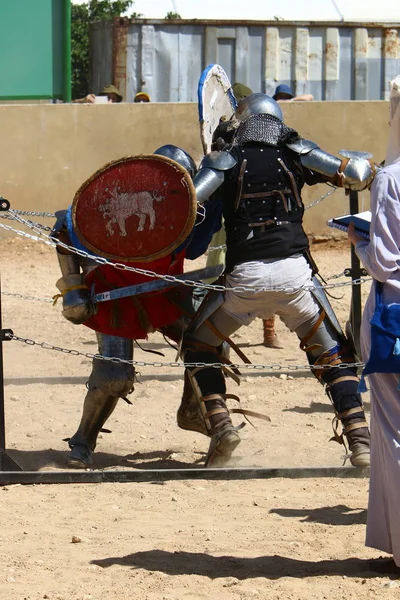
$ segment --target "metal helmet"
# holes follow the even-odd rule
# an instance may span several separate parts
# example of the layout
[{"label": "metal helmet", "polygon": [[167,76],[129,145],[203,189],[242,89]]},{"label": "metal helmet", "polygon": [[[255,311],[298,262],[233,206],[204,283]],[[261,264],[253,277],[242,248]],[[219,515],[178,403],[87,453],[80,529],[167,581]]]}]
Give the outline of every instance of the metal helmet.
[{"label": "metal helmet", "polygon": [[177,162],[187,170],[192,178],[194,177],[197,171],[196,165],[193,159],[187,152],[180,148],[174,145],[170,144],[166,144],[154,151],[154,154],[161,155],[172,159]]},{"label": "metal helmet", "polygon": [[268,95],[261,93],[253,93],[240,101],[234,115],[239,121],[243,121],[253,115],[257,115],[266,114],[271,115],[283,121],[283,114],[279,104]]}]

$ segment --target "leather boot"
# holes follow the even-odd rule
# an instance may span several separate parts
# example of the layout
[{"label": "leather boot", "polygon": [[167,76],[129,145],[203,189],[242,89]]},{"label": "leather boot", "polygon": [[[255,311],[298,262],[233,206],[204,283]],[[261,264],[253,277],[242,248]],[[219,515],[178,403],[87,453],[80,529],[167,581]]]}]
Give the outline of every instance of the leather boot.
[{"label": "leather boot", "polygon": [[342,413],[341,418],[344,428],[344,432],[343,432],[347,439],[350,454],[349,458],[352,466],[366,467],[370,465],[370,433],[365,418],[365,414],[363,409],[361,406],[360,409],[356,408]]},{"label": "leather boot", "polygon": [[363,407],[358,407],[346,411],[336,416],[341,420],[344,428],[343,433],[347,440],[349,451],[349,458],[352,465],[360,467],[366,467],[370,465],[370,435]]},{"label": "leather boot", "polygon": [[347,433],[346,436],[348,442],[350,453],[350,461],[353,466],[365,467],[370,466],[370,436],[368,428],[364,427]]},{"label": "leather boot", "polygon": [[263,320],[263,345],[269,348],[282,349],[283,345],[277,336],[275,330],[275,317],[274,315],[267,320]]},{"label": "leather boot", "polygon": [[195,396],[187,371],[184,372],[184,388],[180,405],[177,412],[177,424],[180,429],[191,431],[198,432],[208,436],[208,432],[201,412],[199,403]]},{"label": "leather boot", "polygon": [[221,467],[226,466],[230,459],[233,452],[241,440],[237,430],[233,425],[225,401],[222,396],[215,394],[203,397],[201,407],[205,409],[204,416],[208,432],[211,439],[205,465],[207,467]]}]

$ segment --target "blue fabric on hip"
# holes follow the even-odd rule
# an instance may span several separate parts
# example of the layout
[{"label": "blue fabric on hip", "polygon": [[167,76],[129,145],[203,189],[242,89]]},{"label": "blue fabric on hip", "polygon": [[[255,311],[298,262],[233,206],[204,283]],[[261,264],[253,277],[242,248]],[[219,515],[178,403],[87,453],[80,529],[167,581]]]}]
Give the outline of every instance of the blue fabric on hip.
[{"label": "blue fabric on hip", "polygon": [[400,374],[400,304],[396,303],[388,305],[384,304],[382,296],[383,287],[383,283],[375,281],[375,311],[371,321],[371,348],[369,358],[363,370],[359,391],[366,391],[364,376],[375,373],[387,373]]}]

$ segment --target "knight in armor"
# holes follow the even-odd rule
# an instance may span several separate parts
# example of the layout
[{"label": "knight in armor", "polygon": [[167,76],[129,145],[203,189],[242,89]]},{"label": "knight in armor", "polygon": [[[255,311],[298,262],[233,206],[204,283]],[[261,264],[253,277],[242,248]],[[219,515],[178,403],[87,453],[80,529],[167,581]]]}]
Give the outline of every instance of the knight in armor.
[{"label": "knight in armor", "polygon": [[[62,276],[56,283],[63,300],[63,317],[75,324],[84,324],[96,332],[99,354],[106,358],[113,357],[127,361],[133,360],[133,341],[144,339],[152,332],[159,331],[174,342],[179,343],[185,326],[198,307],[204,295],[190,287],[179,286],[160,292],[118,299],[93,307],[90,290],[94,283],[98,293],[150,281],[149,277],[130,271],[118,270],[108,264],[100,264],[90,258],[84,258],[58,245],[57,254]],[[86,468],[91,466],[99,432],[115,409],[120,398],[130,403],[127,397],[134,389],[135,371],[131,364],[93,359],[92,369],[87,385],[88,390],[84,399],[83,412],[77,431],[67,440],[71,449],[67,465],[72,468]],[[220,228],[221,215],[216,204],[201,217],[200,223],[177,249],[164,257],[145,264],[146,269],[162,274],[176,275],[183,274],[184,258],[193,260],[205,252],[214,232]],[[79,240],[72,226],[71,207],[66,211],[59,211],[57,222],[52,233],[53,238],[81,250],[88,251]],[[193,179],[196,172],[196,166],[191,156],[180,148],[172,145],[164,145],[153,153],[175,160],[186,169]],[[143,268],[143,264],[129,262],[129,266]]]},{"label": "knight in armor", "polygon": [[[308,240],[302,225],[304,209],[301,192],[303,186],[326,182],[351,190],[363,190],[370,184],[375,174],[375,165],[358,153],[342,159],[325,152],[314,142],[301,138],[297,132],[285,125],[281,109],[277,102],[265,94],[258,93],[248,96],[240,102],[232,119],[225,125],[224,150],[214,151],[204,157],[194,181],[198,203],[217,193],[222,200],[227,242],[225,286],[232,289],[225,292],[212,291],[204,301],[198,314],[183,337],[182,352],[185,363],[203,363],[207,366],[186,367],[183,397],[177,415],[178,425],[184,429],[201,432],[211,438],[205,466],[224,466],[240,441],[238,427],[233,426],[226,402],[226,368],[207,367],[213,363],[223,363],[218,350],[221,340],[228,338],[243,325],[249,325],[257,316],[265,320],[277,313],[289,329],[296,333],[314,374],[326,390],[335,410],[335,441],[348,444],[350,462],[355,466],[369,465],[369,430],[360,396],[357,392],[358,380],[356,367],[342,365],[356,362],[353,346],[344,334],[315,275],[317,269],[311,258]],[[340,422],[344,431],[337,432]],[[263,288],[255,294],[254,287]]]},{"label": "knight in armor", "polygon": [[[230,119],[222,119],[213,134],[213,142],[210,150],[221,150],[229,147],[235,131],[240,122],[234,117]],[[263,345],[268,348],[283,349],[283,344],[276,334],[275,321],[275,315],[272,315],[268,320],[262,320],[263,326]],[[232,86],[232,90],[237,102],[239,102],[253,93],[251,89],[240,83],[236,83]],[[225,249],[220,249],[217,251],[212,251],[207,260],[207,265],[225,263]],[[224,228],[214,235],[211,241],[211,245],[217,247],[225,245],[226,237]]]}]

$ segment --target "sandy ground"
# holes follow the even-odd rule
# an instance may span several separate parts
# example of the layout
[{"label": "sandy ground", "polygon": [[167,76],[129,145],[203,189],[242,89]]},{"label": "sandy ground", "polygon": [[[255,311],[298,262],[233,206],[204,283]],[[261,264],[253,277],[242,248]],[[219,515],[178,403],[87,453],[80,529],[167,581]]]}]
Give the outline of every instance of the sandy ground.
[{"label": "sandy ground", "polygon": [[[160,484],[142,483],[19,485],[1,486],[0,593],[1,600],[133,600],[188,600],[208,598],[233,599],[348,599],[395,598],[400,584],[371,570],[383,553],[364,548],[368,479],[324,479],[281,479],[238,481],[183,481]],[[65,470],[68,448],[63,439],[73,434],[78,424],[91,360],[84,354],[97,351],[93,332],[82,326],[75,327],[62,318],[59,305],[5,294],[12,293],[44,299],[53,296],[59,272],[54,250],[29,240],[10,238],[0,241],[3,326],[22,338],[77,350],[83,354],[75,356],[16,341],[3,343],[4,359],[7,449],[11,457],[27,470]],[[230,383],[230,391],[241,395],[243,407],[269,414],[272,422],[254,421],[255,429],[247,424],[233,464],[239,466],[341,466],[344,450],[330,440],[333,411],[321,387],[305,370],[287,371],[288,366],[307,364],[304,355],[298,348],[297,338],[278,323],[278,331],[285,349],[271,350],[259,345],[263,336],[260,320],[235,335],[235,340],[255,363],[284,365],[286,374],[245,371],[240,389]],[[208,441],[203,436],[178,430],[174,421],[182,386],[182,372],[179,368],[140,367],[140,381],[131,397],[133,406],[121,402],[107,424],[112,434],[101,434],[95,456],[95,469],[136,469],[186,467],[203,464]],[[315,245],[314,255],[325,277],[340,273],[351,264],[346,244]],[[350,287],[335,288],[332,303],[342,324],[348,318]],[[174,361],[175,353],[157,333],[142,346],[164,351],[166,361]],[[137,349],[135,359],[152,362],[161,358]],[[368,291],[368,283],[363,288],[364,298]]]}]

